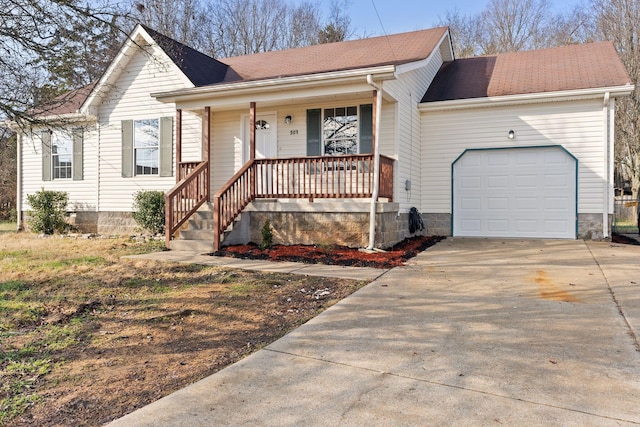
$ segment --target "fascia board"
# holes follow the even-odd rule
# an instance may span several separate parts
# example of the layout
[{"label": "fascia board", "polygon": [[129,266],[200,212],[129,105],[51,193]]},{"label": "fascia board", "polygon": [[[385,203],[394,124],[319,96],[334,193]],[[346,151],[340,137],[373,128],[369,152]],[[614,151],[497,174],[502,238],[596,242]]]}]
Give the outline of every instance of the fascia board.
[{"label": "fascia board", "polygon": [[209,98],[220,98],[228,96],[233,96],[251,93],[256,94],[273,91],[284,91],[302,87],[340,85],[363,81],[369,73],[377,80],[394,79],[395,65],[386,66],[308,75],[279,78],[213,85],[167,92],[152,93],[151,96],[163,102],[177,102]]},{"label": "fascia board", "polygon": [[480,108],[490,106],[503,106],[551,101],[555,102],[562,101],[599,98],[609,93],[611,97],[626,96],[630,95],[634,89],[634,85],[624,85],[611,87],[582,89],[565,91],[547,92],[528,94],[513,95],[445,101],[419,103],[418,107],[421,112],[476,108]]},{"label": "fascia board", "polygon": [[428,65],[432,60],[436,52],[439,52],[441,44],[449,37],[449,31],[447,30],[436,45],[427,58],[417,61],[409,63],[398,65],[396,69],[396,77],[402,74],[424,67]]},{"label": "fascia board", "polygon": [[158,45],[142,26],[138,24],[129,36],[114,59],[109,65],[88,97],[80,108],[81,112],[86,113],[100,95],[102,93],[108,92],[108,86],[115,81],[126,66],[133,55],[139,47],[140,41],[144,40],[153,50],[153,54],[162,56],[164,61],[169,64],[172,70],[182,81],[188,87],[194,87],[194,85],[180,69]]}]

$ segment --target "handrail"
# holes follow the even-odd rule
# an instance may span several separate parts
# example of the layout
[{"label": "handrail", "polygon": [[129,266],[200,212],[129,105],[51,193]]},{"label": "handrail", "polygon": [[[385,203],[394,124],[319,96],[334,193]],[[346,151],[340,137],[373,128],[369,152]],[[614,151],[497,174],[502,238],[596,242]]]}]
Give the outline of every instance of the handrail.
[{"label": "handrail", "polygon": [[254,168],[255,160],[250,160],[222,187],[218,190],[214,196],[213,202],[214,206],[214,238],[213,247],[215,252],[220,249],[222,236],[224,232],[227,228],[250,202],[255,199],[255,170]]},{"label": "handrail", "polygon": [[181,225],[206,202],[210,199],[209,170],[209,161],[203,161],[194,168],[170,190],[165,193],[165,216],[166,220],[165,231],[165,244],[168,249],[171,238]]}]

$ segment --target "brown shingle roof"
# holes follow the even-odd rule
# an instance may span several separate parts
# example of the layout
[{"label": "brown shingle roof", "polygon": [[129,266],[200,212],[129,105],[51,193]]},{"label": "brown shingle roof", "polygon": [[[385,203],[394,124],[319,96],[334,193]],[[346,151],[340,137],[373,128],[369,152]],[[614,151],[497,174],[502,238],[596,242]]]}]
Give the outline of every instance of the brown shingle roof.
[{"label": "brown shingle roof", "polygon": [[438,28],[378,37],[334,43],[309,46],[301,48],[219,59],[230,67],[223,83],[322,73],[386,65],[396,65],[426,59],[436,47],[447,30],[446,26]]},{"label": "brown shingle roof", "polygon": [[78,111],[93,89],[96,83],[95,82],[78,89],[65,93],[42,105],[30,111],[29,114],[36,116],[58,116],[66,114],[72,114]]},{"label": "brown shingle roof", "polygon": [[620,86],[631,84],[631,80],[611,42],[600,42],[590,44],[574,45],[531,51],[499,54],[499,55],[456,60],[443,65],[421,101],[428,102],[548,92]]}]

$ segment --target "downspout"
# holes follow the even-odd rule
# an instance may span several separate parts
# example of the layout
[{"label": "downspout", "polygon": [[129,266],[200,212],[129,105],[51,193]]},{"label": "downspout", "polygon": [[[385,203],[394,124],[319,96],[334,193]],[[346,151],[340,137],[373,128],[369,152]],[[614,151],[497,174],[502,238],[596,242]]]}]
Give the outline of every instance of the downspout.
[{"label": "downspout", "polygon": [[377,202],[379,191],[380,151],[380,122],[382,103],[382,87],[373,82],[373,77],[369,74],[367,77],[367,83],[377,90],[376,101],[376,111],[374,137],[374,174],[373,185],[370,208],[369,235],[369,243],[366,249],[369,250],[374,250],[375,238],[376,212]]},{"label": "downspout", "polygon": [[17,186],[16,193],[16,207],[17,231],[22,231],[22,133],[19,129],[17,135],[17,166],[16,164],[17,172],[17,177],[16,182]]},{"label": "downspout", "polygon": [[610,105],[610,93],[606,92],[604,96],[603,108],[605,127],[605,145],[604,149],[606,154],[604,157],[603,171],[605,175],[604,184],[605,187],[603,193],[603,238],[606,239],[610,237],[609,228],[609,219],[608,212],[609,214],[610,180],[610,159],[613,154],[610,147],[611,143],[611,131],[610,133],[611,124],[609,115]]}]

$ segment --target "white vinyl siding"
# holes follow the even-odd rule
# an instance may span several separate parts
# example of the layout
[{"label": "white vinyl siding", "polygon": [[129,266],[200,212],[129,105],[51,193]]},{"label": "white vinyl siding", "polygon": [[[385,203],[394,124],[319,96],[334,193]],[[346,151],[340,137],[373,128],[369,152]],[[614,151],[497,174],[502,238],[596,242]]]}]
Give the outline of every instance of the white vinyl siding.
[{"label": "white vinyl siding", "polygon": [[[419,207],[421,203],[422,188],[420,156],[421,150],[421,118],[417,106],[442,64],[442,58],[439,48],[422,67],[400,74],[397,80],[384,82],[384,90],[398,100],[395,110],[395,119],[396,133],[392,140],[396,144],[392,150],[388,147],[386,141],[390,137],[381,130],[383,142],[381,146],[383,154],[392,153],[392,157],[397,157],[395,172],[395,201],[400,202],[400,210],[406,212],[409,208],[414,206]],[[405,191],[405,184],[407,180],[411,180],[411,191]],[[384,106],[382,120],[388,120]]]},{"label": "white vinyl siding", "polygon": [[[153,56],[138,51],[124,67],[119,76],[98,108],[99,125],[101,141],[100,148],[100,178],[99,182],[100,204],[99,211],[128,211],[132,210],[133,196],[137,191],[146,190],[168,191],[175,183],[175,169],[171,177],[147,176],[138,176],[131,178],[123,178],[121,168],[122,145],[121,122],[125,120],[135,120],[148,119],[151,111],[154,117],[174,117],[174,134],[175,132],[175,105],[162,103],[151,97],[149,93],[173,90],[184,88],[184,82],[167,62],[163,62],[164,55],[155,49]],[[183,135],[185,128],[199,129],[193,114],[185,114],[183,122]],[[183,160],[195,157],[199,160],[199,155],[191,154],[199,149],[186,142],[193,140],[189,138],[183,144],[183,152],[190,153]],[[174,140],[173,156],[175,160],[175,142]]]},{"label": "white vinyl siding", "polygon": [[83,148],[84,168],[82,180],[64,179],[55,179],[48,181],[42,181],[42,144],[39,130],[34,130],[34,134],[25,134],[22,139],[22,204],[24,211],[29,209],[26,198],[27,194],[33,194],[42,189],[54,191],[66,191],[69,195],[68,211],[95,211],[98,204],[97,196],[97,149],[98,135],[95,125],[86,125],[73,124],[72,128],[82,127],[84,131],[83,136]]},{"label": "white vinyl siding", "polygon": [[[578,159],[578,213],[601,213],[603,206],[603,192],[606,179],[603,165],[606,154],[605,131],[601,100],[584,100],[537,104],[438,111],[426,111],[422,113],[422,132],[423,138],[422,161],[422,179],[425,184],[422,191],[422,211],[432,213],[451,213],[451,164],[466,148],[526,147],[531,146],[560,145]],[[508,130],[515,130],[515,139],[508,139]]]}]

